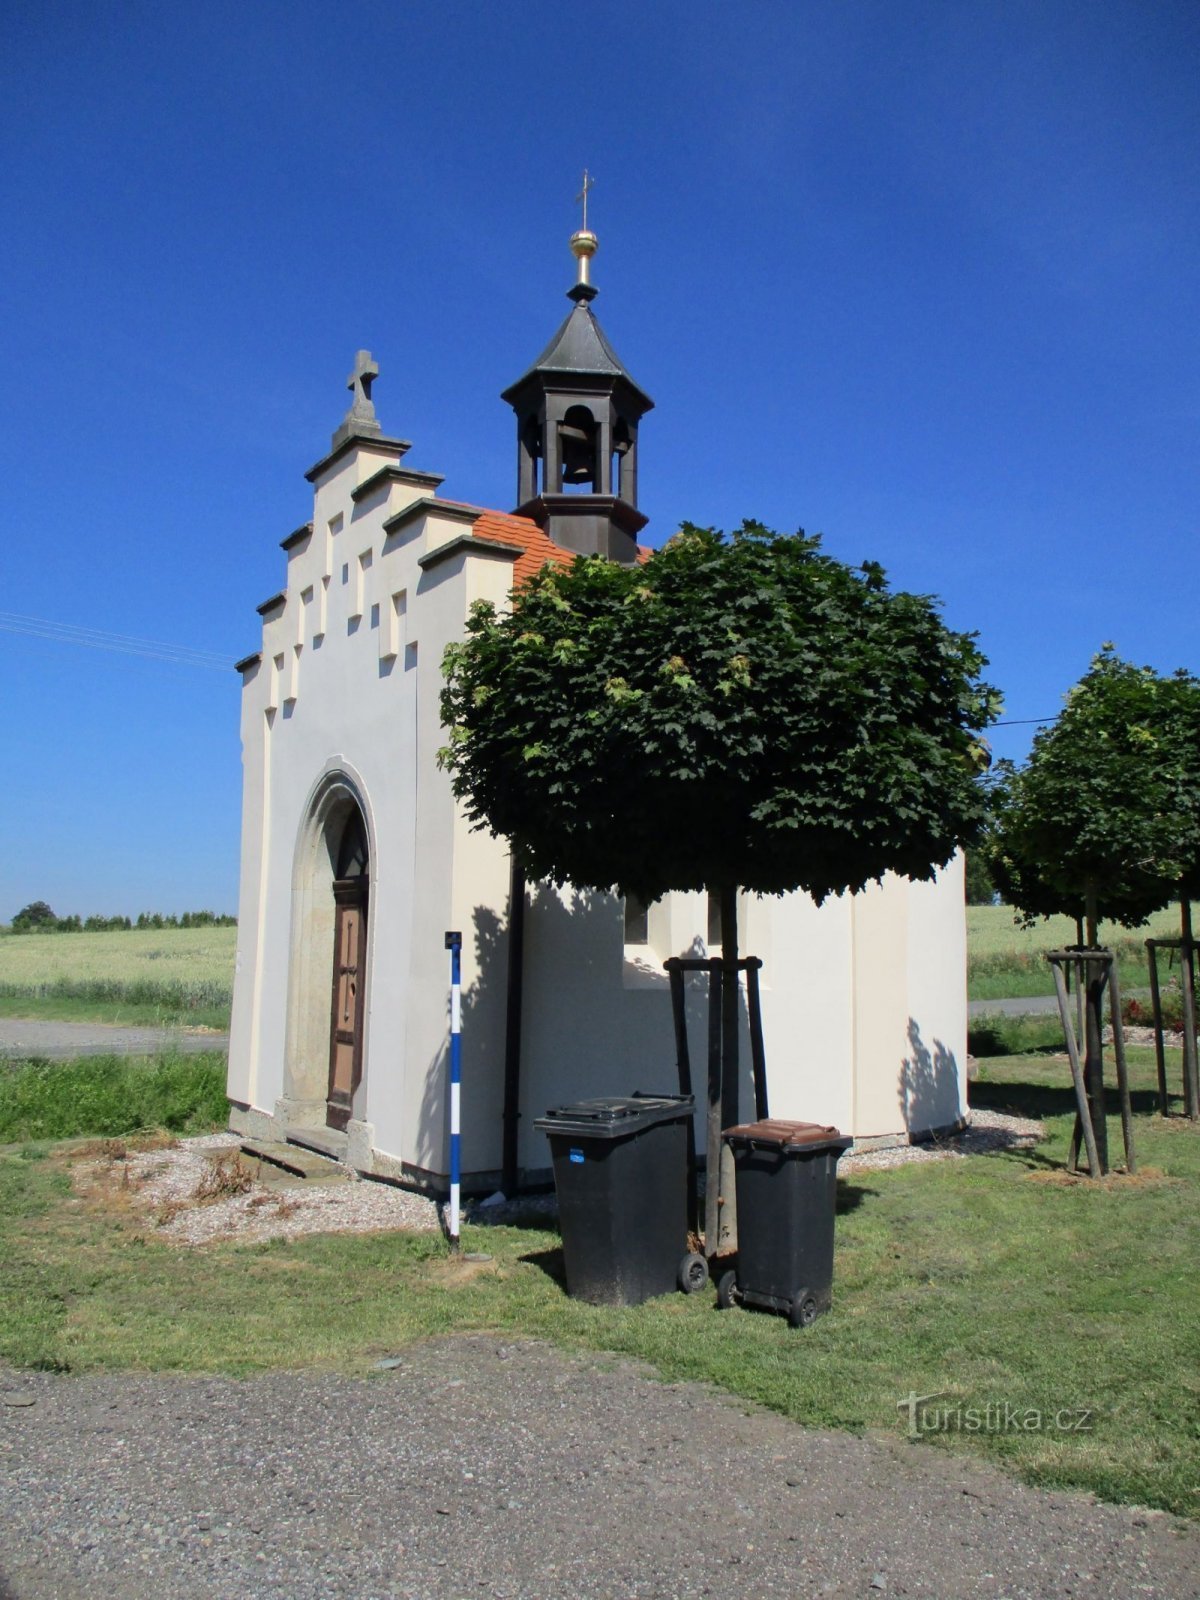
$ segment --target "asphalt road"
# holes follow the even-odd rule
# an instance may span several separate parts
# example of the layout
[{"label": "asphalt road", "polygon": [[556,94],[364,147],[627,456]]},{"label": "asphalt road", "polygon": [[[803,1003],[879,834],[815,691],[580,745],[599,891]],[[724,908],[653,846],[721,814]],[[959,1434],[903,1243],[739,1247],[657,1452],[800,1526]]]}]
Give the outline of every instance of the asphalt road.
[{"label": "asphalt road", "polygon": [[[880,1440],[800,1427],[696,1386],[658,1383],[628,1363],[480,1336],[436,1341],[407,1352],[394,1369],[361,1376],[295,1371],[242,1381],[139,1375],[73,1376],[0,1372],[0,1597],[11,1600],[359,1600],[630,1600],[634,1597],[935,1597],[939,1600],[1133,1596],[1164,1600],[1200,1595],[1200,1528],[1146,1511],[1098,1505],[1080,1494],[1032,1490],[975,1461],[895,1435]],[[802,1362],[805,1338],[781,1327],[781,1360]]]},{"label": "asphalt road", "polygon": [[1052,1013],[1057,1011],[1057,1001],[1054,995],[1040,997],[1027,997],[970,1001],[968,1005],[968,1014],[971,1019],[985,1015],[1000,1015],[1013,1016]]},{"label": "asphalt road", "polygon": [[0,1018],[0,1059],[33,1057],[60,1059],[111,1053],[121,1055],[156,1054],[171,1051],[191,1053],[196,1051],[227,1050],[229,1041],[226,1033],[200,1032],[175,1028],[124,1027],[114,1025]]}]

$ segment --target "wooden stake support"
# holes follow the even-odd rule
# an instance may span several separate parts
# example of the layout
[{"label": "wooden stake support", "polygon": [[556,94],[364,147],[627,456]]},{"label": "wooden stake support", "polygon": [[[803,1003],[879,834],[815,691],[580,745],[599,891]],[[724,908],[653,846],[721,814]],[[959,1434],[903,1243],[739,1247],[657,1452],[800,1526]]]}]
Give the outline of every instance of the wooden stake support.
[{"label": "wooden stake support", "polygon": [[[686,1020],[685,975],[690,972],[708,972],[709,978],[707,1106],[706,1123],[706,1179],[704,1229],[706,1254],[716,1253],[720,1230],[720,1169],[724,1073],[723,1044],[724,1040],[723,985],[726,964],[721,957],[695,958],[672,957],[663,963],[670,979],[680,1094],[693,1094]],[[747,1001],[756,1114],[761,1119],[769,1115],[759,978],[763,962],[755,956],[735,961],[735,970],[747,972]],[[689,1226],[695,1232],[699,1214],[694,1126],[689,1122],[688,1144]]]},{"label": "wooden stake support", "polygon": [[[1105,1117],[1103,1077],[1100,1036],[1102,990],[1108,985],[1126,1170],[1131,1174],[1136,1172],[1131,1103],[1116,962],[1110,950],[1096,948],[1049,951],[1059,1008],[1076,1095],[1077,1114],[1068,1157],[1068,1170],[1077,1170],[1081,1138],[1086,1151],[1089,1174],[1095,1178],[1107,1172],[1107,1130],[1096,1130],[1096,1116]],[[1076,1030],[1072,1020],[1064,969],[1074,971],[1077,992],[1088,991],[1087,1023],[1089,1066],[1096,1066],[1096,1077],[1089,1093]]]},{"label": "wooden stake support", "polygon": [[1182,922],[1185,931],[1180,938],[1146,939],[1154,1023],[1156,1058],[1158,1070],[1160,1110],[1165,1117],[1169,1114],[1169,1098],[1166,1078],[1164,1026],[1156,952],[1162,949],[1179,952],[1182,1003],[1183,1049],[1183,1087],[1184,1113],[1190,1120],[1200,1120],[1200,1064],[1198,1060],[1195,972],[1197,945],[1192,936],[1190,910],[1188,906],[1183,908]]}]

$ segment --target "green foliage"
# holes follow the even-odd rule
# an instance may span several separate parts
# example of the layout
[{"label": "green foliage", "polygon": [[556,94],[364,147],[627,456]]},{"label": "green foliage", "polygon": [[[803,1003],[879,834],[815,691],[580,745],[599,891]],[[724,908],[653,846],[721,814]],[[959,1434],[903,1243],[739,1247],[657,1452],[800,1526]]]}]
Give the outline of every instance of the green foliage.
[{"label": "green foliage", "polygon": [[205,1132],[224,1123],[228,1108],[225,1092],[226,1061],[222,1052],[140,1058],[107,1055],[64,1061],[31,1060],[0,1068],[0,1143],[85,1136],[120,1136],[139,1129],[160,1127],[181,1133]]},{"label": "green foliage", "polygon": [[990,870],[1003,897],[1029,918],[1057,913],[1100,916],[1132,928],[1200,878],[1200,682],[1182,672],[1169,679],[1121,660],[1107,645],[1071,692],[1058,722],[1036,734],[1030,759],[1020,771],[1002,764],[993,792],[995,821],[988,852]]},{"label": "green foliage", "polygon": [[501,617],[487,604],[473,609],[465,641],[446,650],[442,712],[450,740],[441,757],[473,822],[509,839],[526,875],[655,898],[668,890],[737,885],[765,894],[805,888],[819,900],[893,871],[926,880],[982,823],[980,731],[994,713],[996,696],[978,677],[984,662],[971,636],[948,631],[930,598],[889,591],[874,563],[855,570],[821,553],[816,538],[781,536],[750,522],[731,537],[689,525],[642,567],[626,568],[594,557],[544,571],[522,590],[517,610]]},{"label": "green foliage", "polygon": [[974,848],[965,855],[965,882],[966,904],[971,905],[992,905],[996,891],[989,869],[986,853]]},{"label": "green foliage", "polygon": [[236,926],[236,917],[208,911],[185,912],[181,915],[140,912],[135,925],[129,916],[92,914],[83,919],[78,913],[57,918],[45,902],[36,902],[16,914],[9,930],[14,933],[48,932],[105,932],[153,929],[195,928]]},{"label": "green foliage", "polygon": [[[1160,1012],[1164,1028],[1169,1031],[1178,1032],[1183,1029],[1184,1012],[1182,988],[1179,981],[1163,984],[1159,993]],[[1129,997],[1122,1001],[1122,1014],[1125,1022],[1134,1026],[1152,1027],[1155,1021],[1152,998]]]},{"label": "green foliage", "polygon": [[36,901],[25,906],[14,916],[10,925],[13,932],[36,931],[54,927],[58,920],[49,904],[44,901]]}]

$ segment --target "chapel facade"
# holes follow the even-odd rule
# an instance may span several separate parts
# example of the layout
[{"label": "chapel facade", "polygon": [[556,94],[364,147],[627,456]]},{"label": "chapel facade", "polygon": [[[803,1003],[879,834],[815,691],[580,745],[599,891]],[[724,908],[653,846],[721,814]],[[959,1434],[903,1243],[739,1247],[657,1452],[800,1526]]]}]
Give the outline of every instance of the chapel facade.
[{"label": "chapel facade", "polygon": [[[467,1190],[515,1189],[548,1176],[549,1153],[532,1122],[550,1106],[576,1097],[675,1090],[675,1041],[664,959],[715,949],[705,896],[677,893],[648,908],[519,879],[503,842],[470,828],[437,761],[442,655],[479,599],[503,608],[541,565],[589,553],[630,564],[643,558],[638,491],[640,425],[654,404],[623,367],[594,314],[590,265],[597,241],[585,227],[570,242],[578,265],[571,310],[540,357],[503,395],[515,413],[518,464],[514,511],[491,510],[441,495],[442,477],[404,465],[410,443],[384,433],[371,398],[377,366],[360,350],[348,382],[353,401],[322,458],[308,471],[312,516],[284,539],[285,586],[260,606],[262,646],[242,661],[243,816],[238,945],[229,1059],[230,1126],[248,1137],[287,1138],[342,1159],[361,1172],[441,1191],[446,1185],[449,1029],[446,930],[463,931],[463,1178]],[[742,949],[760,958],[763,1028],[773,1115],[834,1124],[861,1142],[916,1139],[961,1126],[966,1112],[965,916],[961,857],[926,884],[895,878],[818,906],[805,894],[741,902]],[[687,1004],[694,1059],[704,1059],[705,998],[698,985]],[[754,1104],[746,1047],[742,1109]]]}]

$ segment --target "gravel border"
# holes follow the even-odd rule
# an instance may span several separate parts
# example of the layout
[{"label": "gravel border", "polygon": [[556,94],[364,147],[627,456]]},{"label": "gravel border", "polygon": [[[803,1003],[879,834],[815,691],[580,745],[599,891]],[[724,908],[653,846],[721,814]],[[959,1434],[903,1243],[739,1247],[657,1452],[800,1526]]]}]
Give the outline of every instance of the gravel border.
[{"label": "gravel border", "polygon": [[[245,1191],[202,1202],[196,1192],[212,1175],[214,1163],[240,1149],[241,1136],[228,1132],[181,1140],[169,1147],[121,1153],[121,1141],[73,1163],[78,1187],[98,1193],[115,1185],[156,1238],[184,1248],[223,1242],[254,1243],[326,1232],[438,1231],[441,1226],[438,1202],[429,1196],[348,1173],[338,1182],[305,1181],[269,1183],[253,1180]],[[847,1174],[1033,1146],[1044,1134],[1041,1122],[989,1110],[973,1111],[970,1126],[960,1134],[932,1143],[850,1153],[840,1159],[839,1172]],[[528,1218],[553,1226],[558,1211],[553,1192],[492,1204],[488,1200],[469,1202],[463,1220],[476,1225],[506,1225]]]}]

